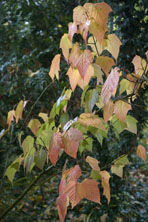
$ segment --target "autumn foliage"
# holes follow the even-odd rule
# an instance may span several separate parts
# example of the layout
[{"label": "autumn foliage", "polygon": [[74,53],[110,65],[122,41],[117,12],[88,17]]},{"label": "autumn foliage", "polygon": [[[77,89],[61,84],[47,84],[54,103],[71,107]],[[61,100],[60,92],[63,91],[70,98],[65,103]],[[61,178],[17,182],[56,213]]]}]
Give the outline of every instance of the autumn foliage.
[{"label": "autumn foliage", "polygon": [[[125,73],[116,65],[121,44],[121,42],[115,34],[108,34],[107,24],[109,13],[113,10],[105,2],[93,4],[89,3],[76,7],[73,12],[73,22],[69,23],[68,28],[68,32],[63,35],[60,42],[60,47],[62,51],[62,55],[58,54],[54,57],[50,68],[49,75],[54,82],[55,76],[59,81],[60,77],[60,60],[63,55],[65,61],[68,65],[67,75],[71,89],[64,89],[61,96],[53,106],[49,115],[42,113],[38,115],[42,120],[43,124],[39,119],[33,119],[27,124],[33,135],[28,135],[22,142],[20,134],[19,141],[23,151],[22,155],[8,167],[6,174],[12,183],[15,174],[19,169],[20,165],[23,165],[28,173],[36,166],[42,170],[48,159],[55,166],[63,151],[69,156],[76,159],[78,151],[81,153],[85,150],[92,151],[93,140],[90,133],[98,140],[101,145],[103,140],[107,137],[108,131],[111,126],[114,130],[116,135],[119,138],[122,131],[127,130],[137,135],[137,121],[132,115],[132,103],[138,94],[138,90],[145,87],[148,71],[148,52],[146,52],[146,57],[143,59],[137,55],[133,59],[133,64],[135,69],[133,73]],[[85,163],[91,170],[90,178],[81,179],[81,170],[78,164],[72,168],[63,170],[61,180],[59,187],[59,195],[56,201],[60,220],[64,222],[67,211],[67,207],[71,204],[72,208],[76,206],[83,198],[94,202],[100,205],[101,201],[98,183],[103,187],[103,194],[106,198],[109,204],[111,199],[110,184],[109,180],[113,173],[122,178],[124,166],[130,164],[127,155],[120,156],[112,162],[109,172],[104,169],[100,169],[98,160],[92,157],[86,155]],[[63,125],[60,122],[58,126],[55,122],[55,118],[67,112],[67,106],[72,94],[78,86],[82,89],[81,104],[81,114]],[[23,111],[27,102],[21,100],[15,110],[11,110],[8,114],[8,128],[10,128],[12,122],[21,120]],[[137,148],[137,155],[146,161],[146,150],[141,144]],[[74,36],[81,35],[83,42],[76,42]],[[103,117],[99,116],[97,110],[102,111]],[[95,83],[91,88],[91,80]]]}]

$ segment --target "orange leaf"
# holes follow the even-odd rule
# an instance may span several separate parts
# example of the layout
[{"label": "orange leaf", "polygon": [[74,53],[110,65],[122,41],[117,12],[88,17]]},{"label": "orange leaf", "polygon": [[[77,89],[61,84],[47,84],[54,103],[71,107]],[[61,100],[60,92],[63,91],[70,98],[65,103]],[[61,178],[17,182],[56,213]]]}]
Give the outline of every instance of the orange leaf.
[{"label": "orange leaf", "polygon": [[56,165],[57,160],[59,155],[60,149],[63,149],[62,138],[61,139],[61,134],[62,133],[58,132],[56,133],[55,133],[52,135],[49,147],[49,158],[53,165]]},{"label": "orange leaf", "polygon": [[72,43],[73,36],[76,32],[77,34],[77,26],[75,22],[72,23],[72,22],[68,24],[68,28],[69,28],[68,32],[68,36]]},{"label": "orange leaf", "polygon": [[70,68],[68,70],[67,74],[69,77],[70,84],[73,91],[74,91],[79,81],[80,81],[81,77],[78,70],[79,69],[73,68],[70,66]]},{"label": "orange leaf", "polygon": [[63,148],[66,153],[70,156],[74,158],[76,158],[79,144],[80,140],[84,139],[83,138],[83,135],[82,134],[79,130],[75,128],[71,128],[71,129],[64,133],[62,137],[63,144]]},{"label": "orange leaf", "polygon": [[114,108],[114,112],[121,122],[124,122],[126,118],[127,112],[132,109],[130,104],[127,103],[121,100],[117,101],[116,100]]},{"label": "orange leaf", "polygon": [[73,46],[70,54],[69,61],[72,67],[72,68],[76,67],[77,63],[78,63],[78,59],[80,56],[82,52],[81,51],[78,43],[76,42]]},{"label": "orange leaf", "polygon": [[101,44],[104,38],[105,33],[107,30],[106,26],[104,27],[102,27],[94,21],[92,20],[90,25],[89,28],[89,32],[94,35],[94,36],[99,43]]},{"label": "orange leaf", "polygon": [[108,103],[111,96],[114,92],[116,89],[118,85],[119,77],[119,68],[115,67],[117,68],[112,69],[111,73],[110,73],[105,82],[101,92],[102,99],[105,105],[106,104]]},{"label": "orange leaf", "polygon": [[74,8],[73,13],[73,21],[77,24],[82,24],[86,23],[87,19],[87,14],[86,16],[85,9],[81,6],[77,6],[79,7]]},{"label": "orange leaf", "polygon": [[93,114],[94,113],[82,113],[80,116],[79,120],[80,124],[81,124],[87,127],[90,126],[97,128],[104,131],[106,130],[104,125],[102,121],[98,116]]},{"label": "orange leaf", "polygon": [[96,159],[89,156],[87,156],[86,161],[87,162],[88,162],[92,169],[96,171],[100,171],[100,168],[98,166],[99,161]]},{"label": "orange leaf", "polygon": [[14,121],[15,114],[15,110],[12,110],[8,112],[7,122],[8,126],[8,130],[9,129],[12,121]]},{"label": "orange leaf", "polygon": [[102,183],[101,183],[103,187],[104,191],[103,189],[103,195],[105,195],[108,201],[108,205],[110,201],[110,187],[109,182],[110,176],[108,172],[106,171],[101,171],[100,174],[102,178]]},{"label": "orange leaf", "polygon": [[80,165],[75,165],[74,167],[64,171],[62,175],[62,178],[66,179],[67,182],[72,181],[77,181],[77,180],[81,175],[81,170],[79,166]]},{"label": "orange leaf", "polygon": [[144,160],[145,163],[146,159],[146,151],[145,147],[141,146],[143,145],[138,145],[137,150],[137,154],[136,152],[137,156],[138,156]]},{"label": "orange leaf", "polygon": [[86,88],[84,87],[87,86],[92,76],[94,76],[94,69],[92,65],[93,64],[90,64],[84,77],[84,79],[82,78],[81,77],[78,83],[78,85],[79,85],[81,89],[82,89]]},{"label": "orange leaf", "polygon": [[59,80],[59,72],[60,66],[59,68],[60,62],[60,54],[58,54],[53,58],[49,73],[49,75],[52,79],[53,80],[56,75],[57,80],[58,78]]},{"label": "orange leaf", "polygon": [[107,122],[110,118],[112,115],[114,111],[114,105],[113,101],[109,100],[109,102],[108,103],[104,105],[103,110],[104,121]]},{"label": "orange leaf", "polygon": [[60,47],[62,50],[64,56],[66,60],[67,61],[68,61],[69,53],[69,49],[72,48],[72,42],[69,38],[68,34],[64,34],[61,39],[60,43]]},{"label": "orange leaf", "polygon": [[97,4],[88,3],[84,4],[84,7],[89,18],[90,19],[94,19],[97,24],[98,24],[100,25],[98,26],[105,27],[108,19],[108,15],[112,10],[109,5],[103,2],[101,3],[95,3]]},{"label": "orange leaf", "polygon": [[77,191],[77,187],[79,186],[77,182],[75,181],[70,181],[66,187],[65,192],[69,198],[70,201],[72,205],[72,208],[78,204],[82,198],[80,197],[79,196]]},{"label": "orange leaf", "polygon": [[81,186],[78,192],[78,194],[82,195],[81,194],[82,191],[83,197],[83,198],[87,198],[85,199],[98,203],[100,203],[100,195],[99,191],[98,184],[95,180],[89,179],[85,179],[81,184]]},{"label": "orange leaf", "polygon": [[86,73],[90,64],[92,63],[93,59],[92,55],[90,50],[85,50],[81,53],[80,57],[79,57],[76,65],[79,71],[82,78],[84,79]]},{"label": "orange leaf", "polygon": [[113,59],[109,57],[105,56],[99,56],[98,58],[97,56],[96,64],[100,65],[100,66],[107,76],[108,76],[108,74],[112,67],[113,65],[114,67],[115,63]]}]

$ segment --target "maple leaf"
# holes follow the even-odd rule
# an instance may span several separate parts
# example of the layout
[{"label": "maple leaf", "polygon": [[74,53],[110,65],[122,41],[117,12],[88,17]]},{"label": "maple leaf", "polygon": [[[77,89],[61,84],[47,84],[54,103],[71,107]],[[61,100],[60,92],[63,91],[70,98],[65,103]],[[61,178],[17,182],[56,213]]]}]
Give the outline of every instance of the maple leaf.
[{"label": "maple leaf", "polygon": [[102,180],[101,184],[102,184],[104,190],[103,191],[103,195],[105,195],[108,201],[108,205],[110,201],[110,187],[109,182],[110,176],[108,172],[106,171],[100,171],[100,173]]},{"label": "maple leaf", "polygon": [[75,22],[72,23],[71,21],[68,25],[68,36],[72,43],[72,40],[75,33],[77,33],[77,26]]},{"label": "maple leaf", "polygon": [[93,114],[94,113],[82,113],[79,118],[79,120],[80,124],[81,124],[87,127],[90,126],[97,128],[104,131],[106,130],[104,125],[102,121],[98,116]]},{"label": "maple leaf", "polygon": [[12,110],[8,112],[7,122],[8,126],[8,130],[9,129],[12,121],[14,121],[15,114],[15,110]]},{"label": "maple leaf", "polygon": [[60,43],[60,47],[62,50],[64,56],[66,60],[67,61],[68,61],[69,53],[69,49],[72,48],[72,42],[69,38],[68,34],[64,34],[61,39]]},{"label": "maple leaf", "polygon": [[113,57],[117,60],[119,52],[120,47],[122,44],[118,37],[114,34],[109,34],[111,35],[108,35],[106,42],[107,40],[107,46],[104,48],[107,50],[111,53]]},{"label": "maple leaf", "polygon": [[60,54],[58,54],[53,58],[49,73],[49,75],[52,79],[53,80],[56,75],[57,80],[58,78],[59,80],[59,72],[60,66],[59,68],[60,62]]},{"label": "maple leaf", "polygon": [[97,64],[100,66],[107,76],[108,76],[108,74],[112,67],[113,65],[114,67],[115,63],[113,59],[109,57],[105,56],[99,56],[98,58],[97,56],[96,63]]},{"label": "maple leaf", "polygon": [[114,105],[113,101],[109,100],[109,102],[108,103],[104,105],[103,109],[103,113],[104,121],[107,122],[110,118],[112,115],[114,111]]},{"label": "maple leaf", "polygon": [[59,132],[55,133],[52,135],[49,147],[49,158],[53,165],[56,165],[57,160],[59,155],[60,149],[63,149],[63,146],[61,134],[62,133]]},{"label": "maple leaf", "polygon": [[145,163],[146,159],[146,150],[144,146],[140,145],[138,145],[136,155],[137,153],[137,157],[138,156],[144,160]]},{"label": "maple leaf", "polygon": [[65,131],[62,137],[63,145],[63,147],[64,151],[70,156],[74,158],[76,158],[78,149],[79,143],[83,138],[83,136],[81,132],[77,129],[76,128],[73,128],[69,129],[66,133]]},{"label": "maple leaf", "polygon": [[116,89],[118,85],[119,77],[119,69],[117,66],[116,68],[112,69],[111,73],[110,73],[105,82],[101,92],[102,99],[105,105],[106,104],[108,103],[111,96],[114,92]]},{"label": "maple leaf", "polygon": [[89,156],[87,156],[86,161],[87,162],[88,162],[92,169],[96,171],[100,171],[100,169],[98,165],[99,161],[96,159]]},{"label": "maple leaf", "polygon": [[127,112],[132,109],[131,105],[121,100],[117,101],[116,100],[114,108],[114,112],[121,122],[124,122],[126,118]]}]

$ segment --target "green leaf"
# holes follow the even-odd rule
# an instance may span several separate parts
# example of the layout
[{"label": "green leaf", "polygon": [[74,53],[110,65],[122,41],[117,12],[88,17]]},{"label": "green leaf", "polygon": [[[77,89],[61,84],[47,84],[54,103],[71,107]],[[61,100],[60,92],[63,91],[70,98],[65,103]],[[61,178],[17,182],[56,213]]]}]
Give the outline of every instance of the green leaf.
[{"label": "green leaf", "polygon": [[42,150],[37,151],[35,155],[35,163],[38,168],[42,170],[45,164],[46,158],[47,158],[47,154],[44,149],[40,149]]},{"label": "green leaf", "polygon": [[129,159],[128,161],[127,155],[123,155],[113,161],[113,164],[111,168],[112,173],[113,173],[122,178],[123,176],[123,168],[124,166],[129,164]]},{"label": "green leaf", "polygon": [[26,155],[26,153],[30,153],[33,148],[34,150],[34,138],[31,136],[27,136],[24,140],[22,144],[22,148],[23,148],[24,155]]},{"label": "green leaf", "polygon": [[87,85],[84,89],[81,96],[81,108],[83,106],[85,95],[89,87],[89,85]]},{"label": "green leaf", "polygon": [[80,142],[79,149],[80,154],[81,153],[86,149],[91,152],[92,152],[92,145],[93,141],[92,138],[88,137],[86,138],[82,141]]},{"label": "green leaf", "polygon": [[127,127],[128,128],[124,128],[127,130],[133,133],[137,134],[137,123],[138,121],[133,117],[129,115],[127,115],[126,118],[125,123],[126,121]]},{"label": "green leaf", "polygon": [[89,90],[86,94],[85,101],[85,112],[87,113],[92,112],[92,110],[94,106],[98,100],[99,95],[97,89],[91,89],[93,90]]},{"label": "green leaf", "polygon": [[95,180],[101,179],[101,175],[100,175],[99,171],[92,170],[91,173],[91,177]]},{"label": "green leaf", "polygon": [[19,158],[18,158],[14,161],[12,163],[7,169],[5,173],[5,174],[8,178],[11,183],[12,183],[15,175],[18,170],[19,170],[21,161],[22,160],[20,156]]}]

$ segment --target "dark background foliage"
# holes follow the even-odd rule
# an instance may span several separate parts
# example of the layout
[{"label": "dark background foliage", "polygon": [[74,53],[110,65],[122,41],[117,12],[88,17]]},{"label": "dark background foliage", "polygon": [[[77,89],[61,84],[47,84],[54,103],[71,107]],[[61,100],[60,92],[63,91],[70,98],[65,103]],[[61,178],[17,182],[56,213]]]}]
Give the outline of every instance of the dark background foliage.
[{"label": "dark background foliage", "polygon": [[[24,114],[24,119],[30,114],[26,122],[24,120],[17,126],[14,125],[11,130],[0,142],[0,174],[1,178],[0,209],[2,211],[16,199],[21,192],[39,172],[36,168],[31,174],[27,175],[22,171],[17,175],[13,187],[8,182],[6,177],[3,178],[6,167],[12,162],[21,151],[17,139],[17,133],[24,129],[28,121],[39,112],[49,112],[53,104],[59,96],[63,88],[68,86],[68,82],[66,76],[66,65],[63,60],[61,67],[61,81],[52,83],[48,75],[50,65],[54,55],[60,52],[59,46],[60,38],[67,30],[67,24],[72,21],[72,14],[73,8],[80,4],[82,5],[88,1],[74,0],[76,1],[62,0],[46,0],[42,1],[38,0],[14,0],[8,1],[2,0],[0,3],[0,104],[0,130],[6,127],[7,112],[15,107],[21,99],[29,101]],[[76,221],[83,221],[83,218],[88,218],[92,221],[96,221],[103,215],[107,214],[107,221],[144,221],[148,220],[147,215],[148,198],[147,197],[147,184],[146,165],[142,165],[142,161],[137,162],[137,158],[131,153],[131,148],[138,144],[134,134],[123,132],[120,140],[117,140],[113,132],[111,132],[107,140],[103,142],[103,148],[95,142],[93,150],[97,152],[96,157],[101,160],[102,165],[110,164],[112,160],[124,153],[128,152],[133,163],[130,167],[126,168],[125,177],[121,180],[115,175],[111,181],[112,200],[110,205],[108,206],[104,197],[102,206],[98,208],[95,204],[85,201],[79,204],[73,211],[69,211],[68,218],[80,218]],[[144,57],[144,52],[148,50],[148,15],[147,0],[137,0],[127,1],[107,0],[106,2],[112,7],[113,11],[110,16],[109,23],[109,32],[114,32],[120,37],[122,44],[118,61],[118,65],[124,69],[133,70],[132,59],[137,54]],[[10,212],[4,221],[14,221],[19,220],[28,221],[58,221],[57,211],[55,205],[58,189],[57,184],[60,179],[60,172],[56,167],[52,174],[45,176],[41,180],[24,199],[21,205],[16,207],[14,211]],[[148,116],[146,108],[148,93],[148,88],[141,90],[138,98],[134,103],[145,107],[139,108],[133,107],[133,114],[139,122],[138,130],[138,137],[141,141],[145,141],[146,133],[144,129]],[[74,110],[76,98],[74,101],[70,110]],[[59,165],[62,168],[66,155]],[[38,100],[41,94],[47,88],[43,96]],[[75,94],[74,98],[78,97],[79,89]],[[95,3],[96,1],[90,1]]]}]

